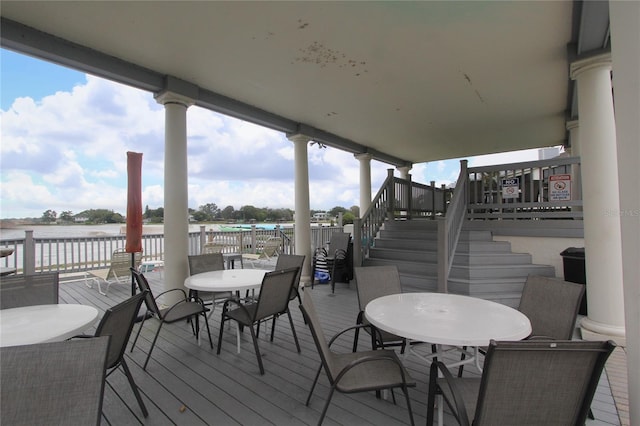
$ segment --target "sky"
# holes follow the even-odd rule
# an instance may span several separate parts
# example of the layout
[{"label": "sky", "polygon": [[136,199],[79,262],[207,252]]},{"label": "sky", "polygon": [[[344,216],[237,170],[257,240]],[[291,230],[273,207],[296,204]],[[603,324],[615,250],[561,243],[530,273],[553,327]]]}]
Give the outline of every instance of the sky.
[{"label": "sky", "polygon": [[[126,151],[143,152],[142,176],[143,204],[154,210],[164,204],[164,107],[156,102],[150,93],[0,48],[0,219],[41,217],[46,210],[69,211],[76,214],[88,209],[109,209],[124,215],[126,211]],[[237,209],[246,206],[294,209],[294,175],[293,144],[282,133],[193,106],[187,110],[188,204],[194,210],[207,203],[214,203],[221,209],[229,205]],[[352,154],[332,148],[319,149],[315,144],[308,147],[310,191],[310,209],[328,210],[336,206],[348,208],[359,204],[359,163]],[[451,185],[457,179],[460,159],[414,164],[411,172],[413,182]],[[539,159],[537,149],[469,158],[469,167]],[[371,164],[372,194],[376,194],[392,165],[373,160]]]}]

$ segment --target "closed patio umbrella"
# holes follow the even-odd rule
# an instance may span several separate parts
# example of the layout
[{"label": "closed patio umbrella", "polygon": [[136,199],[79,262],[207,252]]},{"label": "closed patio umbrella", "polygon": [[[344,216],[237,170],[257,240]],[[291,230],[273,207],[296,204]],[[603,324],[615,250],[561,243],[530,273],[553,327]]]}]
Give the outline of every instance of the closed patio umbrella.
[{"label": "closed patio umbrella", "polygon": [[[131,254],[131,266],[135,268],[135,253],[142,251],[142,198],[141,177],[142,153],[129,152],[127,154],[127,165],[128,187],[127,203],[126,222],[126,240],[125,251]],[[135,282],[132,276],[131,287],[132,296],[136,293],[135,286]]]}]

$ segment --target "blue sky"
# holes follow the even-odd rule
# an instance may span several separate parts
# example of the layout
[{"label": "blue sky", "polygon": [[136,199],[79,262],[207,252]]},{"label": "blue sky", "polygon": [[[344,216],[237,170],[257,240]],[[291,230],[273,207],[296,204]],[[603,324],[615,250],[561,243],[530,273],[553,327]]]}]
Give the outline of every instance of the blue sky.
[{"label": "blue sky", "polygon": [[[164,111],[151,94],[0,48],[1,137],[0,154],[0,218],[40,217],[48,209],[78,213],[86,209],[106,208],[124,214],[126,210],[126,151],[143,152],[143,203],[151,208],[163,207]],[[205,203],[216,203],[221,209],[230,204],[237,209],[244,205],[275,208],[294,208],[293,161],[293,144],[280,133],[196,107],[190,107],[187,114],[188,131],[189,207],[196,209]],[[335,206],[349,207],[359,204],[359,163],[352,155],[336,149],[309,146],[310,209],[327,210]],[[458,159],[413,165],[411,172],[413,181],[425,183],[435,179],[438,185],[452,183],[457,177],[459,163]],[[524,161],[538,158],[534,152],[477,157],[470,160],[470,165]],[[386,176],[389,165],[372,160],[372,193],[376,193]]]}]

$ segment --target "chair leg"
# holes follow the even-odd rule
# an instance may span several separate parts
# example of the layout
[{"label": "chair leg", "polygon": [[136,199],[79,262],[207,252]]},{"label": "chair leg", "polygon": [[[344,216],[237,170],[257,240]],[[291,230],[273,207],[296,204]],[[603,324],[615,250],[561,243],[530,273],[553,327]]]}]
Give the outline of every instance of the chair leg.
[{"label": "chair leg", "polygon": [[322,411],[321,416],[318,422],[318,426],[320,426],[321,425],[326,414],[327,410],[332,398],[335,389],[334,385],[333,387],[332,385],[328,396]]},{"label": "chair leg", "polygon": [[272,326],[270,336],[270,340],[272,343],[274,338],[274,334],[275,328],[277,315],[274,315],[272,319]]},{"label": "chair leg", "polygon": [[249,326],[250,329],[256,355],[261,375],[264,375],[264,370],[260,352],[258,345],[258,343],[256,333],[253,327],[254,326]]},{"label": "chair leg", "polygon": [[156,342],[159,335],[159,333],[163,324],[163,321],[160,321],[160,323],[149,351],[145,362],[143,368],[146,372],[146,368],[148,363],[150,359],[151,354]]},{"label": "chair leg", "polygon": [[121,364],[131,387],[135,397],[142,411],[144,417],[147,418],[148,416],[148,412],[139,392],[138,388],[134,381],[133,377],[128,367],[124,358],[121,360]]},{"label": "chair leg", "polygon": [[145,315],[144,315],[137,332],[131,347],[130,352],[132,352],[134,348],[140,334],[141,330],[143,326],[147,316]]},{"label": "chair leg", "polygon": [[321,363],[320,365],[317,372],[308,395],[305,405],[308,406],[313,392],[318,380],[323,367]]},{"label": "chair leg", "polygon": [[223,313],[220,326],[218,343],[217,346],[217,353],[219,356],[221,349],[221,344],[223,335],[224,325],[224,324],[227,319],[225,319],[224,313]]},{"label": "chair leg", "polygon": [[207,330],[208,336],[210,343],[210,348],[213,349],[213,347],[212,338],[210,333],[210,329],[207,318],[206,311],[203,311],[204,321]]},{"label": "chair leg", "polygon": [[[302,351],[301,350],[297,336],[292,318],[292,317],[289,310],[287,308],[287,313],[289,320],[292,332],[297,349],[297,352],[299,353]],[[273,333],[273,328],[272,330],[272,335]]]},{"label": "chair leg", "polygon": [[411,406],[409,394],[407,386],[402,386],[402,389],[405,395],[406,400],[407,404],[407,408],[409,412],[410,420],[411,425],[414,426],[415,425]]}]

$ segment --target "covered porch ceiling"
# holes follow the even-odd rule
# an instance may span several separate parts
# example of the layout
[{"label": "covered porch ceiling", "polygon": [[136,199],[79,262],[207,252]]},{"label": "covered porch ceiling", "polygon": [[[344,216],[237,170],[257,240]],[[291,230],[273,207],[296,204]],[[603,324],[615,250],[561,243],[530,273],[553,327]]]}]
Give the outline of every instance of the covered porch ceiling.
[{"label": "covered porch ceiling", "polygon": [[2,47],[28,54],[150,91],[171,90],[193,98],[197,105],[288,133],[302,133],[319,142],[354,153],[369,152],[377,159],[397,166],[436,160],[566,144],[566,120],[575,114],[573,90],[568,76],[569,62],[579,56],[608,47],[608,2],[559,1],[503,2],[489,1],[445,2],[133,2],[2,1]]}]

